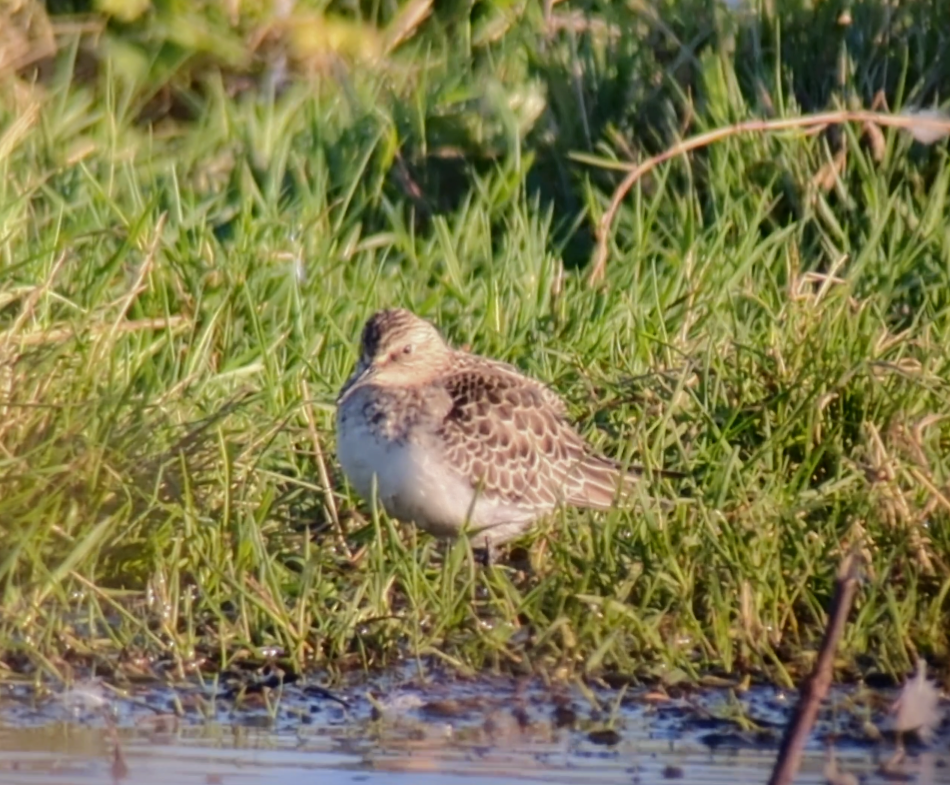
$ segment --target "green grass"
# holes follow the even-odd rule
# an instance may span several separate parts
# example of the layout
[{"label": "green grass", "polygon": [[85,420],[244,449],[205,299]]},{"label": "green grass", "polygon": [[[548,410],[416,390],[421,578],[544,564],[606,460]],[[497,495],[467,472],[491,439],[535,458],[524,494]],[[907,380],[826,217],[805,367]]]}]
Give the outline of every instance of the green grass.
[{"label": "green grass", "polygon": [[[170,3],[133,22],[78,39],[64,31],[43,70],[3,74],[0,143],[0,675],[64,676],[90,668],[119,677],[156,662],[178,676],[279,650],[290,665],[339,671],[431,657],[461,669],[695,677],[710,669],[787,681],[812,661],[842,553],[859,545],[870,563],[843,645],[841,676],[908,670],[918,652],[947,666],[950,622],[950,247],[947,143],[925,148],[890,130],[879,161],[855,127],[836,135],[739,136],[663,166],[633,189],[617,216],[604,286],[587,286],[592,232],[621,176],[606,164],[659,151],[683,136],[749,117],[869,103],[879,89],[895,109],[945,100],[947,31],[928,4],[854,6],[851,25],[837,24],[840,8],[781,2],[760,17],[701,3],[555,5],[555,33],[533,3],[520,16],[500,2],[442,7],[379,58],[360,57],[358,43],[404,19],[392,5],[366,11],[340,57],[306,41],[290,51],[289,80],[275,92],[266,77],[283,51],[247,53],[242,35],[268,19],[243,16],[233,31],[211,3],[200,12],[221,31],[218,50],[182,40]],[[475,568],[465,542],[449,548],[372,510],[345,486],[334,457],[333,399],[355,360],[360,324],[375,308],[404,305],[436,321],[455,343],[514,363],[562,392],[581,431],[607,455],[688,473],[687,483],[655,479],[630,508],[604,514],[563,511],[523,540],[532,569]],[[828,190],[815,177],[843,144],[848,159]]]}]

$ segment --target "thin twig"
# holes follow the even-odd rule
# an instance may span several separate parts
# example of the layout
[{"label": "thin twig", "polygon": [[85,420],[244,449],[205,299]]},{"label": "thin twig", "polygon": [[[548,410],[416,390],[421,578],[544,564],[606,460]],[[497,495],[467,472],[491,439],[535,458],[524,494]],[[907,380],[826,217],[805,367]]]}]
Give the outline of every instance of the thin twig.
[{"label": "thin twig", "polygon": [[822,643],[813,672],[802,685],[800,698],[791,720],[788,724],[770,780],[768,785],[787,785],[792,782],[799,768],[802,752],[818,712],[821,703],[827,695],[833,676],[833,668],[836,649],[844,630],[858,583],[859,558],[853,551],[843,559],[838,571],[835,591]]},{"label": "thin twig", "polygon": [[[0,162],[5,162],[15,149],[29,134],[39,117],[41,101],[31,101],[27,107],[21,110],[18,117],[6,129],[0,138]],[[0,64],[0,70],[2,70],[2,64]]]},{"label": "thin twig", "polygon": [[152,240],[147,250],[145,258],[138,271],[134,283],[130,289],[122,298],[119,303],[119,310],[115,318],[112,328],[109,333],[109,341],[113,341],[133,302],[147,287],[145,282],[153,266],[155,257],[157,253],[168,214],[164,211],[160,216],[156,224]]},{"label": "thin twig", "polygon": [[313,448],[315,461],[320,482],[323,488],[326,511],[332,521],[339,545],[349,560],[353,561],[353,555],[347,544],[345,531],[339,516],[331,484],[313,414],[312,407],[308,404],[311,400],[309,388],[306,380],[302,380],[301,385],[304,401],[304,412]]},{"label": "thin twig", "polygon": [[[111,339],[119,334],[123,334],[154,330],[176,330],[190,325],[182,316],[173,315],[168,317],[149,318],[115,323],[107,327],[103,325],[91,327],[86,330],[85,334],[96,337],[109,332]],[[54,344],[62,342],[83,334],[83,330],[73,327],[57,327],[24,334],[17,337],[17,344],[21,347]]]},{"label": "thin twig", "polygon": [[666,150],[639,163],[629,165],[627,175],[615,190],[607,210],[599,221],[597,229],[597,241],[588,282],[592,285],[599,283],[605,275],[610,230],[620,205],[627,194],[640,178],[660,164],[673,158],[738,134],[769,132],[803,128],[818,130],[825,126],[851,122],[876,124],[882,126],[950,132],[950,118],[909,114],[902,115],[862,110],[839,110],[798,117],[747,121],[709,131],[681,141]]},{"label": "thin twig", "polygon": [[7,344],[19,337],[20,331],[33,316],[40,299],[49,291],[68,257],[68,251],[63,251],[53,265],[44,282],[34,288],[27,298],[20,313],[11,327],[3,333],[4,343]]},{"label": "thin twig", "polygon": [[433,0],[412,0],[406,3],[387,28],[384,37],[383,51],[389,56],[399,45],[414,35],[422,24],[432,13]]}]

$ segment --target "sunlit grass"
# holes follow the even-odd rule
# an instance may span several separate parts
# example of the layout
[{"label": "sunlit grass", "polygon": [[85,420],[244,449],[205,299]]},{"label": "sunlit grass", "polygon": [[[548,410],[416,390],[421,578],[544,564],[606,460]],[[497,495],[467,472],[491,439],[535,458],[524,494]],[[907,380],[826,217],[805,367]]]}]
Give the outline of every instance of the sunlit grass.
[{"label": "sunlit grass", "polygon": [[[925,149],[889,131],[880,161],[853,131],[843,133],[848,155],[829,188],[815,177],[840,148],[823,136],[736,137],[658,171],[631,193],[618,215],[605,286],[586,285],[591,232],[618,178],[589,162],[638,155],[674,140],[687,122],[697,130],[765,111],[797,112],[804,101],[823,102],[836,76],[814,85],[802,51],[777,61],[779,28],[794,42],[806,20],[789,10],[780,24],[666,7],[663,24],[606,6],[554,31],[536,8],[516,23],[494,8],[469,23],[436,16],[380,62],[342,61],[273,89],[238,90],[213,66],[200,75],[193,118],[143,123],[143,97],[155,73],[128,73],[104,50],[94,79],[78,78],[75,47],[63,44],[43,88],[17,87],[16,106],[0,118],[0,668],[44,678],[90,667],[108,673],[160,666],[178,676],[276,652],[293,667],[370,668],[404,658],[437,659],[458,668],[672,677],[715,669],[785,680],[808,660],[820,633],[838,561],[853,546],[866,552],[870,567],[844,645],[844,674],[907,670],[919,653],[946,663],[950,548],[949,254],[946,145]],[[354,363],[359,326],[373,309],[403,305],[435,320],[455,343],[514,363],[560,390],[582,432],[608,455],[689,475],[683,483],[653,477],[630,508],[601,514],[565,510],[523,540],[510,566],[476,567],[466,542],[447,547],[372,510],[346,487],[334,459],[333,398]],[[913,42],[936,52],[943,44],[925,17],[888,51],[845,45],[847,90],[931,100],[935,74],[923,59],[881,76]],[[882,22],[871,12],[855,20],[869,36]]]}]

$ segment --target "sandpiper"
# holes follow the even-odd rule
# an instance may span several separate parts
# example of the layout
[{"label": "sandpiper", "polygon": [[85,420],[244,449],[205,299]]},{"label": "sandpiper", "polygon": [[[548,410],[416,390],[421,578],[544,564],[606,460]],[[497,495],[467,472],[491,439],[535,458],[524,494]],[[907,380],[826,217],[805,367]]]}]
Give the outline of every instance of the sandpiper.
[{"label": "sandpiper", "polygon": [[595,453],[567,421],[565,404],[552,390],[507,364],[450,347],[433,324],[401,308],[374,313],[362,330],[360,359],[337,399],[338,458],[350,483],[367,501],[375,494],[389,516],[413,523],[437,536],[477,535],[477,543],[491,548],[523,533],[535,521],[560,505],[606,509],[631,488],[640,471],[623,469],[618,463]]}]

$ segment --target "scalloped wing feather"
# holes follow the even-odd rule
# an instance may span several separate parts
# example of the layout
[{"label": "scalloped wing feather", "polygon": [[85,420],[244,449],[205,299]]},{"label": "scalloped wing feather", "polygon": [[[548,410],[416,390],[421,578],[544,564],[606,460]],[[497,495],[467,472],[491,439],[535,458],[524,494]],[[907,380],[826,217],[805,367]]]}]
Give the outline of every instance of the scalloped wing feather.
[{"label": "scalloped wing feather", "polygon": [[549,388],[525,377],[509,366],[492,362],[494,372],[489,374],[472,367],[459,369],[440,380],[449,398],[438,432],[447,461],[487,498],[542,513],[562,502],[575,506],[605,508],[614,504],[621,483],[625,489],[634,478],[634,474],[625,474],[616,463],[590,452],[586,444],[565,419],[565,405]]}]

